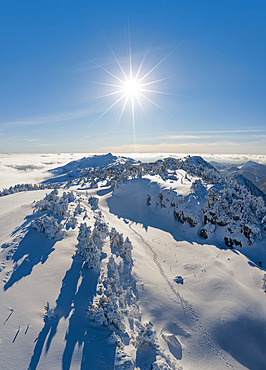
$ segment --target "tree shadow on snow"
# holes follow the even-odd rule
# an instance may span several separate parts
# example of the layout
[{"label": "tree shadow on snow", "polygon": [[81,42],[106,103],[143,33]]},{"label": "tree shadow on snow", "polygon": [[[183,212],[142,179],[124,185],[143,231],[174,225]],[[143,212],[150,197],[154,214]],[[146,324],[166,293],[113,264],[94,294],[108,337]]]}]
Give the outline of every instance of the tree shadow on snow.
[{"label": "tree shadow on snow", "polygon": [[151,364],[155,362],[156,360],[156,350],[153,348],[149,346],[145,346],[145,345],[138,348],[136,354],[136,367],[142,370],[146,370],[150,369]]},{"label": "tree shadow on snow", "polygon": [[264,318],[252,319],[243,316],[234,321],[224,323],[214,329],[214,334],[219,345],[242,365],[246,368],[251,369],[262,370],[266,369],[265,342],[266,344],[266,331],[260,329],[266,327],[266,321]]},{"label": "tree shadow on snow", "polygon": [[40,263],[44,264],[54,249],[53,247],[57,240],[50,240],[44,235],[30,228],[28,230],[16,247],[14,252],[10,258],[14,262],[15,266],[9,279],[4,286],[4,290],[9,289],[12,285],[20,280],[24,277],[30,275],[35,265]]},{"label": "tree shadow on snow", "polygon": [[78,290],[74,297],[73,301],[74,309],[69,320],[69,326],[65,338],[66,344],[62,360],[62,369],[66,370],[70,369],[73,352],[77,343],[80,347],[83,343],[83,354],[82,358],[81,369],[95,368],[96,369],[113,369],[114,365],[115,346],[109,346],[103,345],[102,335],[103,336],[102,331],[106,332],[107,336],[110,336],[111,332],[108,328],[101,328],[97,325],[90,326],[91,321],[88,319],[87,312],[88,306],[96,292],[96,287],[99,274],[85,268],[81,270],[81,276],[82,280]]},{"label": "tree shadow on snow", "polygon": [[[44,326],[36,340],[34,351],[28,369],[36,369],[45,345],[45,354],[49,351],[52,341],[56,334],[59,323],[62,318],[67,319],[70,315],[68,329],[65,338],[66,343],[62,358],[62,369],[66,370],[70,369],[73,355],[76,345],[83,346],[81,369],[96,368],[110,368],[101,365],[107,358],[111,370],[113,368],[115,353],[115,346],[110,344],[109,347],[102,345],[102,334],[99,328],[90,327],[90,321],[87,315],[87,309],[89,304],[96,292],[96,287],[99,275],[100,274],[82,267],[83,261],[79,255],[74,255],[71,267],[66,273],[62,281],[61,289],[54,308],[55,318],[50,320],[45,320]],[[103,328],[108,336],[110,336],[111,330]],[[91,367],[92,362],[95,362],[95,366]]]}]

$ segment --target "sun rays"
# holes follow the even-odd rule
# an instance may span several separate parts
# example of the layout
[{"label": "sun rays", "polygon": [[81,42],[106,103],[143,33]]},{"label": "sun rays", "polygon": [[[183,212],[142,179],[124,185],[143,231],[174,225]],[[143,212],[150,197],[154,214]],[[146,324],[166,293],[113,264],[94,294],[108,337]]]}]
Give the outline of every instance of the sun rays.
[{"label": "sun rays", "polygon": [[122,66],[122,64],[116,56],[110,45],[109,46],[116,64],[118,68],[118,72],[114,72],[110,69],[102,65],[95,63],[95,65],[107,75],[109,79],[108,83],[106,82],[91,82],[94,84],[100,85],[108,90],[108,92],[100,96],[101,99],[114,98],[111,103],[106,108],[91,124],[91,125],[100,119],[116,106],[120,106],[118,115],[118,119],[116,125],[116,129],[126,110],[130,110],[131,121],[133,133],[133,140],[136,145],[136,124],[135,119],[137,109],[141,109],[143,113],[146,113],[144,102],[167,113],[156,101],[155,96],[159,94],[166,95],[172,95],[167,92],[161,91],[156,88],[160,82],[167,80],[167,78],[153,78],[156,69],[175,51],[177,47],[165,56],[157,63],[147,70],[144,65],[147,54],[147,51],[145,52],[141,62],[137,65],[133,62],[130,39],[129,42],[129,50],[126,67]]}]

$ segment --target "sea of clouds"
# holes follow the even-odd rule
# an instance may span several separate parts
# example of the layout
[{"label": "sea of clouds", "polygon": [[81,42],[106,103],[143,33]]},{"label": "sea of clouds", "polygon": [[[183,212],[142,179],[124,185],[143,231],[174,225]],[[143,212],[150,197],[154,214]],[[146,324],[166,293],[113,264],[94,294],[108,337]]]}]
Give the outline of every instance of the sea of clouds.
[{"label": "sea of clouds", "polygon": [[[38,183],[50,177],[51,173],[47,171],[66,164],[71,161],[80,159],[92,155],[91,153],[63,153],[53,154],[47,153],[49,154],[0,154],[0,190],[7,187],[22,183]],[[208,161],[213,161],[221,163],[234,164],[240,165],[248,161],[252,161],[263,164],[266,164],[266,155],[225,154],[198,154]],[[172,156],[176,158],[181,158],[186,156],[189,154],[171,153],[113,153],[115,154],[133,158],[144,162],[155,161],[167,157]]]}]

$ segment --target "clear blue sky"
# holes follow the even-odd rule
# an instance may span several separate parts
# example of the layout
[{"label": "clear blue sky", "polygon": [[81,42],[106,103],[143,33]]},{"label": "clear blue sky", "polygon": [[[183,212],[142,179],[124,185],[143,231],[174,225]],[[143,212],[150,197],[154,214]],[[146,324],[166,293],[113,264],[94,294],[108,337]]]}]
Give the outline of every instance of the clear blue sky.
[{"label": "clear blue sky", "polygon": [[[243,153],[266,154],[266,2],[254,0],[200,0],[107,1],[16,0],[0,2],[0,77],[0,152],[123,152],[140,151],[208,153]],[[120,94],[99,98],[104,94],[112,92],[112,87],[92,83],[115,83],[114,78],[98,66],[100,66],[121,77],[113,52],[127,73],[129,65],[129,32],[131,43],[133,68],[137,68],[145,55],[142,72],[146,72],[174,50],[148,77],[148,81],[166,79],[148,87],[168,94],[147,93],[153,104],[145,99],[141,100],[145,113],[140,107],[135,110],[136,141],[134,146],[131,111],[128,105],[119,121],[119,117],[123,104],[122,100],[112,109],[102,115]]]}]

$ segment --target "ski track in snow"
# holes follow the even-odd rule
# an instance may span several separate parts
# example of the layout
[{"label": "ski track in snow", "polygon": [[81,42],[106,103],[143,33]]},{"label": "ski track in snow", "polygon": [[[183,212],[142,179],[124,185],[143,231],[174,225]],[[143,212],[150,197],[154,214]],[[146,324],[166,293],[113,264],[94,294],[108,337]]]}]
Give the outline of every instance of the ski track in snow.
[{"label": "ski track in snow", "polygon": [[199,317],[196,315],[194,310],[187,300],[184,299],[180,294],[174,287],[166,275],[159,261],[158,260],[158,255],[153,249],[144,239],[141,234],[140,234],[132,228],[133,221],[129,224],[129,228],[141,239],[142,243],[146,245],[152,253],[154,262],[157,266],[162,276],[173,293],[179,300],[182,306],[183,312],[184,310],[184,315],[186,316],[185,310],[185,306],[187,308],[190,314],[193,318],[197,324],[199,329],[203,335],[207,342],[214,351],[219,358],[223,361],[226,367],[234,369],[234,367],[227,361],[223,355],[219,350],[211,339],[210,335],[203,325],[200,321]]}]

